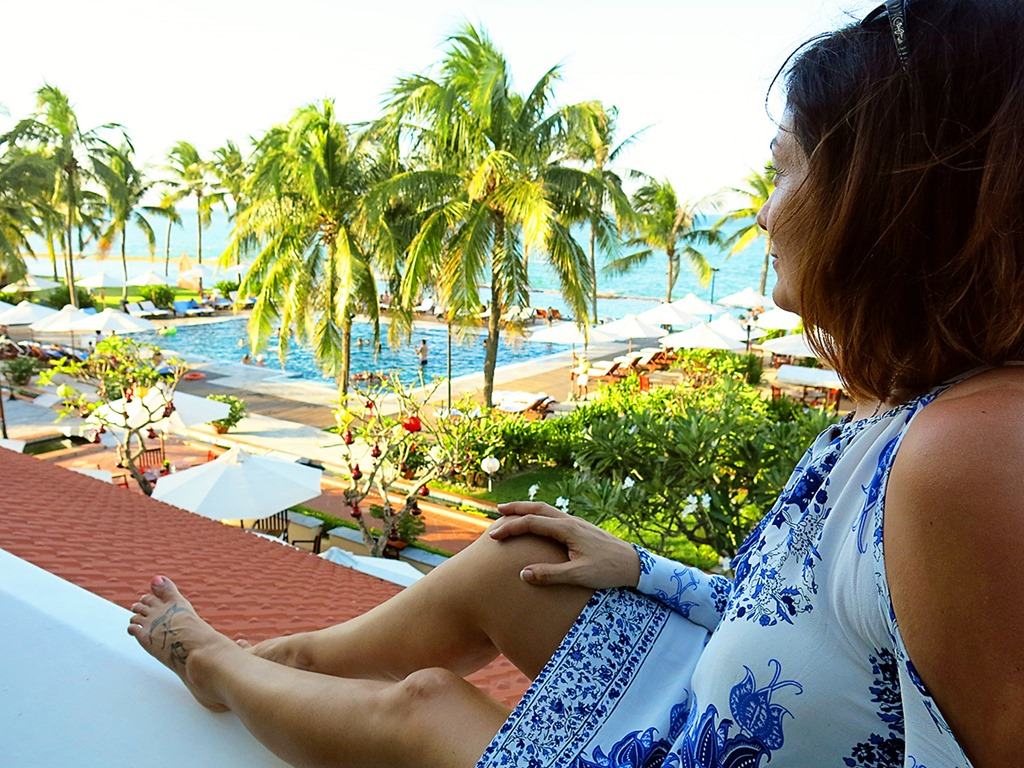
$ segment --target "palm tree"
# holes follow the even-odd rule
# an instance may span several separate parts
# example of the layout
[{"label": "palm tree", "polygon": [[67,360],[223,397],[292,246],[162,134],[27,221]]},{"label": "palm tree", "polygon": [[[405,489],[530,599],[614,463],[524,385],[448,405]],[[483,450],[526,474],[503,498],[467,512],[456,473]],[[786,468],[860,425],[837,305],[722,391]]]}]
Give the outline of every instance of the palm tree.
[{"label": "palm tree", "polygon": [[596,245],[599,240],[603,253],[617,255],[623,226],[632,222],[634,213],[627,195],[623,192],[621,177],[606,167],[609,162],[614,162],[624,148],[633,142],[642,131],[635,132],[615,147],[614,136],[618,111],[613,107],[606,109],[594,101],[594,108],[583,113],[583,119],[573,126],[568,136],[570,156],[590,166],[589,174],[594,178],[592,197],[587,203],[587,220],[589,232],[589,255],[591,272],[594,276],[591,298],[591,322],[598,323]]},{"label": "palm tree", "polygon": [[663,252],[667,259],[666,301],[671,303],[673,290],[680,271],[681,258],[685,255],[702,284],[706,284],[711,278],[711,268],[699,247],[719,244],[720,238],[718,232],[712,228],[696,227],[696,206],[681,203],[670,181],[649,179],[633,196],[633,206],[636,213],[635,236],[626,244],[631,247],[641,246],[641,250],[614,259],[607,266],[607,271],[613,274],[624,274],[646,263],[656,251]]},{"label": "palm tree", "polygon": [[115,236],[119,237],[124,280],[122,288],[122,303],[127,302],[128,288],[128,273],[126,255],[126,233],[128,224],[133,223],[145,235],[151,257],[155,255],[155,236],[151,225],[143,214],[143,210],[150,212],[153,208],[142,205],[142,200],[154,184],[144,178],[143,173],[132,162],[133,147],[126,142],[111,154],[107,161],[98,161],[96,169],[98,177],[105,191],[109,218],[108,226],[101,236],[101,242],[110,243]]},{"label": "palm tree", "polygon": [[50,185],[52,181],[51,169],[45,158],[9,145],[0,158],[0,285],[16,281],[25,275],[26,268],[22,255],[24,251],[32,252],[29,235],[44,235],[43,222],[53,220],[54,212],[49,204]]},{"label": "palm tree", "polygon": [[[250,169],[237,145],[231,140],[214,150],[210,168],[220,188],[226,193],[223,199],[224,208],[228,212],[230,221],[234,221],[242,210],[246,208],[245,185]],[[254,242],[246,242],[237,250],[237,262],[255,246]],[[229,210],[227,202],[228,194],[233,205],[233,210]]]},{"label": "palm tree", "polygon": [[224,190],[214,187],[209,164],[204,161],[195,147],[187,141],[179,141],[168,153],[169,164],[164,168],[172,175],[165,183],[172,189],[171,200],[175,203],[190,196],[195,198],[197,213],[197,262],[202,265],[202,230],[209,225],[214,205],[223,202]]},{"label": "palm tree", "polygon": [[172,229],[175,225],[180,226],[182,221],[181,217],[175,204],[175,198],[173,194],[167,193],[161,197],[160,203],[156,206],[152,206],[149,210],[151,213],[167,220],[167,225],[165,244],[165,276],[169,274],[170,248]]},{"label": "palm tree", "polygon": [[737,223],[741,226],[722,243],[730,247],[729,255],[731,256],[744,250],[760,237],[764,236],[766,243],[765,255],[759,282],[759,293],[765,296],[771,252],[771,239],[769,234],[760,228],[756,219],[758,213],[767,201],[775,187],[775,172],[769,162],[763,172],[754,171],[745,180],[747,186],[739,188],[731,188],[727,191],[743,200],[742,205],[721,217],[713,226],[717,229],[728,223]]},{"label": "palm tree", "polygon": [[52,182],[50,192],[52,205],[63,209],[64,219],[63,241],[66,279],[71,304],[77,306],[74,278],[73,247],[75,229],[85,220],[82,213],[83,199],[90,196],[83,188],[83,182],[92,178],[95,161],[104,159],[112,150],[111,144],[100,136],[101,130],[121,128],[114,123],[82,131],[75,113],[66,95],[55,86],[45,85],[37,91],[37,109],[34,115],[21,121],[2,140],[13,143],[25,140],[34,148],[42,149],[50,164]]},{"label": "palm tree", "polygon": [[248,205],[239,211],[223,261],[233,260],[244,243],[257,242],[259,251],[239,290],[257,297],[249,325],[253,347],[262,348],[278,323],[280,357],[285,358],[291,336],[311,343],[317,363],[326,374],[337,378],[340,394],[347,394],[350,363],[351,322],[357,310],[367,312],[375,324],[379,316],[375,281],[369,265],[361,217],[362,201],[366,188],[367,146],[336,119],[332,100],[299,109],[286,126],[274,128],[257,144],[253,172],[243,189]]},{"label": "palm tree", "polygon": [[378,187],[370,200],[415,200],[423,223],[408,249],[400,299],[408,309],[428,285],[433,285],[442,306],[454,316],[476,316],[481,308],[478,284],[488,280],[490,299],[486,342],[484,398],[491,405],[502,314],[511,306],[528,306],[528,258],[535,251],[543,253],[560,279],[562,292],[578,320],[585,318],[594,279],[585,253],[570,233],[570,222],[582,219],[583,202],[593,197],[594,181],[583,171],[564,164],[564,138],[571,121],[591,106],[581,105],[550,111],[553,85],[559,75],[557,66],[547,71],[525,97],[513,91],[506,59],[484,35],[469,26],[451,39],[452,46],[441,63],[440,77],[417,76],[401,79],[395,87],[384,119],[398,137],[395,145],[415,147],[412,170],[399,174]]}]

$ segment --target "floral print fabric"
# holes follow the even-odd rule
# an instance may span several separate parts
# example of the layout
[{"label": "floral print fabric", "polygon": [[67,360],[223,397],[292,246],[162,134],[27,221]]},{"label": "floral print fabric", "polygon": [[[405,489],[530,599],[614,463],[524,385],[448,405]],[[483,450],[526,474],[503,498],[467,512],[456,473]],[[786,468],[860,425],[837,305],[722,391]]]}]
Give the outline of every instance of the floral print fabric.
[{"label": "floral print fabric", "polygon": [[879,416],[840,424],[819,435],[798,464],[774,506],[747,538],[732,561],[734,579],[708,574],[637,548],[642,572],[637,588],[597,591],[560,646],[480,759],[478,768],[754,768],[765,766],[848,766],[852,768],[971,768],[968,760],[912,664],[897,625],[884,570],[883,531],[886,482],[901,441],[914,417],[943,391],[974,371]]}]

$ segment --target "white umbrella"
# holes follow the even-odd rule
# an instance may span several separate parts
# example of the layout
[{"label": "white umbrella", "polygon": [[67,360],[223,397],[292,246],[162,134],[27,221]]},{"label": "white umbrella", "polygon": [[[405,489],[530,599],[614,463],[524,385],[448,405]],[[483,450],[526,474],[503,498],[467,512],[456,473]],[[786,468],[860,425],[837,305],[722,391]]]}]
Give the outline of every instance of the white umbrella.
[{"label": "white umbrella", "polygon": [[[583,332],[577,324],[570,322],[559,322],[530,334],[527,338],[528,341],[575,345],[587,343]],[[595,327],[590,327],[589,332],[589,342],[594,343],[608,342],[614,340]]]},{"label": "white umbrella", "polygon": [[273,515],[289,507],[320,495],[321,471],[315,468],[271,458],[251,455],[237,448],[233,448],[213,461],[161,478],[154,491],[153,498],[215,520],[259,519]]},{"label": "white umbrella", "polygon": [[[745,342],[748,337],[746,329],[731,315],[725,314],[708,323],[709,327],[716,331],[719,334],[735,340]],[[760,338],[764,336],[764,332],[756,329],[751,330],[749,338],[754,339]]]},{"label": "white umbrella", "polygon": [[187,270],[179,272],[177,282],[179,286],[183,283],[197,283],[202,280],[205,283],[216,281],[216,276],[214,271],[203,265],[197,265]]},{"label": "white umbrella", "polygon": [[757,318],[756,323],[759,327],[770,330],[783,330],[792,331],[797,329],[802,322],[800,315],[780,309],[776,308],[767,311],[763,313]]},{"label": "white umbrella", "polygon": [[27,292],[33,292],[47,290],[54,288],[60,287],[61,283],[27,274],[25,278],[0,289],[0,293]]},{"label": "white umbrella", "polygon": [[619,340],[631,340],[636,339],[659,338],[666,335],[666,331],[657,325],[641,320],[635,315],[630,314],[620,319],[597,326],[597,330],[607,337]]},{"label": "white umbrella", "polygon": [[640,313],[636,316],[640,321],[658,325],[681,326],[691,326],[702,321],[698,318],[680,308],[675,303],[669,304],[663,303],[653,308]]},{"label": "white umbrella", "polygon": [[77,323],[73,329],[75,331],[99,331],[105,333],[117,332],[122,334],[155,330],[156,326],[148,320],[132,316],[114,309],[108,308],[101,312],[88,316]]},{"label": "white umbrella", "polygon": [[154,426],[167,430],[182,431],[188,427],[226,418],[231,410],[228,404],[181,392],[169,393],[165,386],[157,386],[148,389],[143,395],[134,397],[129,403],[125,397],[97,408],[94,424],[102,422],[116,429],[137,429],[150,423],[155,415],[161,414],[169,402],[173,402],[174,409],[168,419],[156,419]]},{"label": "white umbrella", "polygon": [[76,285],[90,289],[99,289],[109,287],[123,287],[126,283],[122,274],[114,273],[103,270],[76,281]]},{"label": "white umbrella", "polygon": [[774,304],[771,298],[758,293],[751,288],[747,287],[740,291],[729,295],[720,299],[717,303],[722,306],[747,309],[760,308],[774,308]]},{"label": "white umbrella", "polygon": [[220,275],[230,277],[238,278],[247,274],[252,264],[239,264],[237,265],[233,265],[219,269]]},{"label": "white umbrella", "polygon": [[671,302],[673,306],[688,314],[696,316],[714,316],[722,313],[724,309],[701,299],[691,292],[681,299]]},{"label": "white umbrella", "polygon": [[11,309],[0,312],[0,325],[29,325],[50,315],[58,313],[55,309],[24,300]]},{"label": "white umbrella", "polygon": [[332,547],[318,556],[323,559],[342,566],[406,587],[421,579],[425,574],[415,568],[408,563],[400,561],[352,554],[338,547]]},{"label": "white umbrella", "polygon": [[723,349],[733,351],[741,351],[745,349],[745,343],[727,337],[717,332],[705,322],[690,329],[667,336],[660,340],[664,347],[692,349]]},{"label": "white umbrella", "polygon": [[132,278],[127,281],[127,285],[132,286],[143,286],[166,285],[170,284],[166,277],[159,274],[153,270],[148,270],[147,272]]},{"label": "white umbrella", "polygon": [[791,334],[766,341],[761,344],[761,348],[775,354],[796,357],[817,357],[817,355],[809,346],[803,334]]},{"label": "white umbrella", "polygon": [[89,316],[86,312],[69,304],[53,314],[48,315],[34,322],[29,326],[32,331],[50,333],[72,333],[78,330],[74,325]]}]

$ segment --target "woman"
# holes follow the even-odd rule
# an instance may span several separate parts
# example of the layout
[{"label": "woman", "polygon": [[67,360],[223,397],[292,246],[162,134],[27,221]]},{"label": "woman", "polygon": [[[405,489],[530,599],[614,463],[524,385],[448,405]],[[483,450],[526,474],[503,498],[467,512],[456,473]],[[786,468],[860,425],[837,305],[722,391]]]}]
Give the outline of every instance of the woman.
[{"label": "woman", "polygon": [[[170,581],[160,576],[135,606],[129,633],[176,671],[203,704],[234,710],[259,740],[294,765],[478,766],[896,766],[938,768],[1020,765],[1024,679],[1021,549],[1024,533],[1024,370],[1007,364],[1024,357],[1024,15],[1018,0],[925,0],[907,6],[896,0],[858,24],[811,41],[787,69],[787,110],[772,148],[778,186],[758,218],[774,243],[777,304],[803,315],[809,336],[844,378],[857,402],[855,415],[815,439],[776,503],[733,558],[733,581],[654,556],[542,504],[507,504],[490,534],[389,602],[346,624],[241,649],[202,622]],[[502,652],[535,681],[512,714],[460,678]]]}]

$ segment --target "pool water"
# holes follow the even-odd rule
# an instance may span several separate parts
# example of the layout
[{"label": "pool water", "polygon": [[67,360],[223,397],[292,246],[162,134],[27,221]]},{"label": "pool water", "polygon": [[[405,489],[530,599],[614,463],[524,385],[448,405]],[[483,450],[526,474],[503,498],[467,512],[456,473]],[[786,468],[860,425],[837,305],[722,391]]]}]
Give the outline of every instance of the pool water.
[{"label": "pool water", "polygon": [[[351,375],[366,371],[400,373],[405,381],[415,381],[419,374],[420,365],[417,350],[421,340],[427,340],[428,362],[423,370],[427,381],[447,374],[446,352],[448,331],[442,327],[416,327],[410,341],[396,350],[387,345],[387,325],[381,324],[382,349],[376,361],[373,354],[372,327],[369,323],[355,322],[352,330]],[[214,323],[177,327],[177,334],[164,336],[153,333],[133,334],[133,337],[185,355],[200,355],[220,362],[239,363],[249,347],[245,318],[239,318]],[[453,333],[452,344],[452,377],[482,372],[484,364],[484,334],[470,331],[461,342]],[[511,344],[504,336],[500,339],[497,366],[519,363],[568,350],[567,346],[514,340]],[[334,384],[334,380],[324,376],[317,367],[310,349],[294,343],[290,347],[284,368],[285,373],[303,379]],[[276,367],[279,363],[277,355],[277,334],[271,338],[265,353],[268,367]]]}]

